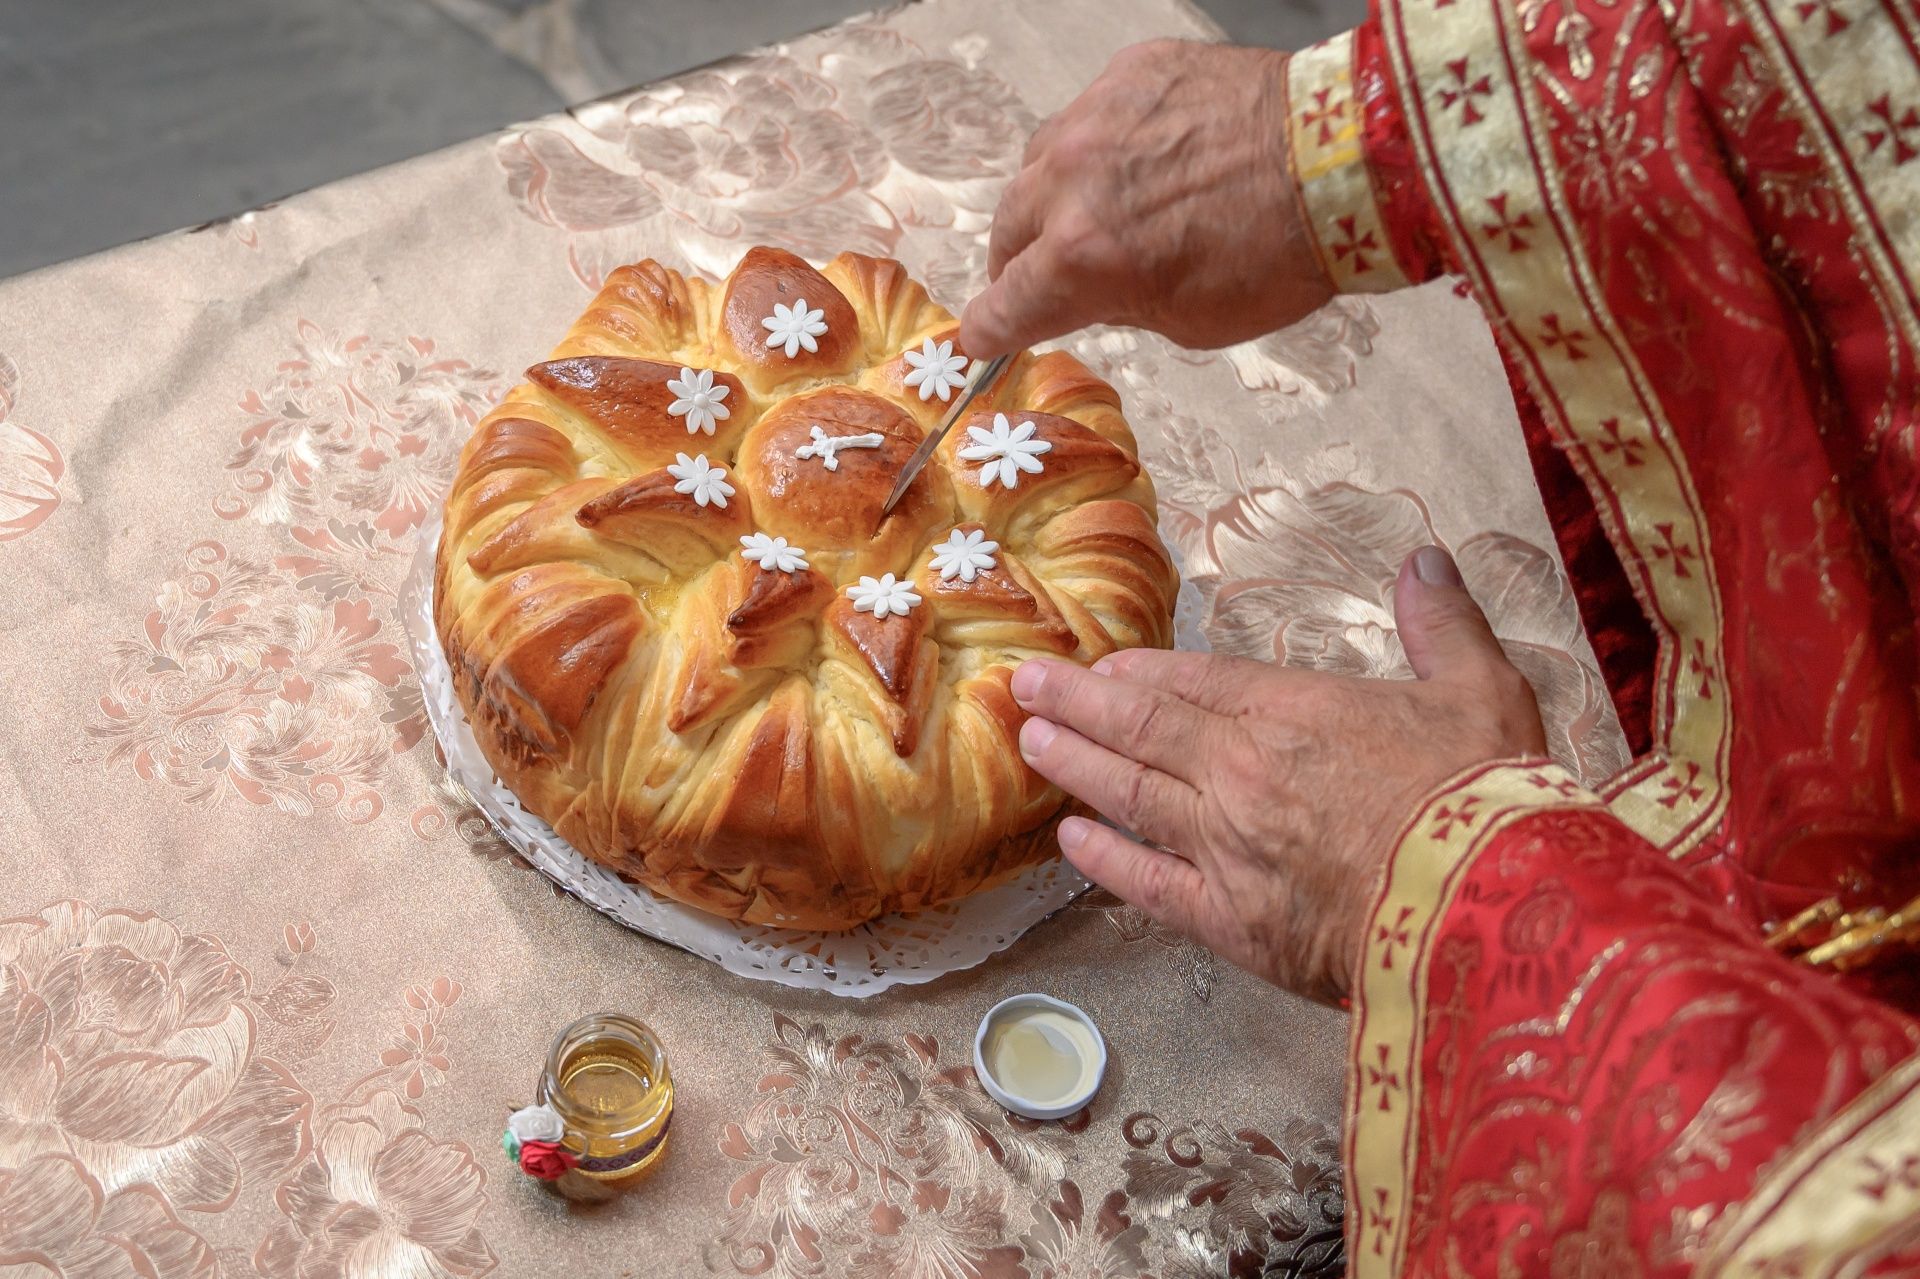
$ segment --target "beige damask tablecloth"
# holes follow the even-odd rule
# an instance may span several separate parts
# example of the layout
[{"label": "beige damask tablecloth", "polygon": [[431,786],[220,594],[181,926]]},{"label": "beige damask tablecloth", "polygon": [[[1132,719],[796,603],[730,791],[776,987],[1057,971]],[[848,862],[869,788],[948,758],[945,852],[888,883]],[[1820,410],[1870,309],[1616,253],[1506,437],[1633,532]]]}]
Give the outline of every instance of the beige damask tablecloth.
[{"label": "beige damask tablecloth", "polygon": [[[1342,1203],[1336,1146],[1345,1019],[1271,991],[1107,897],[1086,900],[976,970],[860,1003],[748,981],[622,930],[519,865],[445,782],[401,635],[394,592],[470,425],[567,324],[611,265],[645,255],[718,274],[758,240],[823,259],[844,248],[899,257],[956,307],[980,279],[988,215],[1036,120],[1065,103],[1118,46],[1153,34],[1210,35],[1180,0],[932,0],[201,228],[0,284],[0,756],[0,1267],[0,1275],[527,1276],[1170,1276],[1335,1271]],[[1557,563],[1492,347],[1472,305],[1445,288],[1337,305],[1292,331],[1224,354],[1196,355],[1130,332],[1085,334],[1072,345],[1119,386],[1163,493],[1166,529],[1204,589],[1217,648],[1358,673],[1405,674],[1386,596],[1401,555],[1432,537],[1448,543],[1542,694],[1561,757],[1591,776],[1611,771],[1623,747]],[[669,1044],[681,1095],[673,1150],[657,1178],[610,1203],[569,1203],[516,1174],[496,1139],[558,1025],[597,1008],[638,1012]],[[1002,995],[1037,987],[1083,1004],[1107,1031],[1114,1068],[1091,1110],[1063,1124],[1014,1123],[981,1095],[966,1065],[977,1017]]]}]

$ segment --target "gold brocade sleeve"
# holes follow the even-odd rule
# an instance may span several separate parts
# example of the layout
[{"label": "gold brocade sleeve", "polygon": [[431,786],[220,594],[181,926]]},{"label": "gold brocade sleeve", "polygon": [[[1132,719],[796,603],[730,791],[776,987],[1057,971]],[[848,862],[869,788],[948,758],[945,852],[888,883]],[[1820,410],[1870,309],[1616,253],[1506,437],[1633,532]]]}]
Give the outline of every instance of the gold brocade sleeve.
[{"label": "gold brocade sleeve", "polygon": [[1868,1275],[1894,1273],[1902,1258],[1920,1263],[1920,1113],[1920,1056],[1919,1052],[1899,1064],[1853,1100],[1840,1115],[1806,1135],[1759,1180],[1749,1198],[1731,1211],[1715,1230],[1708,1253],[1694,1272],[1701,1279],[1760,1275]]},{"label": "gold brocade sleeve", "polygon": [[1312,241],[1329,279],[1343,292],[1387,292],[1411,283],[1393,253],[1373,190],[1363,146],[1361,104],[1355,90],[1353,67],[1355,33],[1347,32],[1294,54],[1288,62],[1286,89],[1291,166]]},{"label": "gold brocade sleeve", "polygon": [[1741,922],[1557,766],[1522,761],[1479,766],[1438,789],[1404,827],[1378,891],[1355,984],[1346,1147],[1350,1197],[1347,1243],[1354,1275],[1821,1275],[1903,1273],[1920,1238],[1920,1027],[1831,980],[1766,950]]},{"label": "gold brocade sleeve", "polygon": [[1402,830],[1379,887],[1354,985],[1345,1155],[1349,1187],[1348,1252],[1354,1275],[1398,1274],[1415,1188],[1409,1153],[1419,1139],[1419,1117],[1427,1082],[1420,1068],[1427,1041],[1427,976],[1437,933],[1454,902],[1465,873],[1492,839],[1515,821],[1542,808],[1566,804],[1597,808],[1601,802],[1560,767],[1542,762],[1482,765],[1449,782],[1428,798]]},{"label": "gold brocade sleeve", "polygon": [[1766,928],[1825,896],[1894,908],[1920,888],[1920,672],[1911,620],[1920,613],[1920,377],[1915,184],[1920,181],[1920,28],[1909,0],[1726,1],[1630,6],[1606,0],[1380,0],[1366,25],[1293,58],[1286,87],[1292,172],[1318,254],[1338,288],[1377,291],[1451,272],[1474,294],[1496,337],[1528,429],[1586,501],[1582,512],[1542,484],[1557,536],[1601,542],[1651,638],[1634,687],[1648,745],[1626,771],[1588,787],[1553,766],[1507,761],[1471,771],[1428,799],[1392,851],[1356,974],[1348,1131],[1349,1257],[1357,1275],[1810,1275],[1920,1272],[1920,1027],[1885,989],[1788,961],[1765,945]]}]

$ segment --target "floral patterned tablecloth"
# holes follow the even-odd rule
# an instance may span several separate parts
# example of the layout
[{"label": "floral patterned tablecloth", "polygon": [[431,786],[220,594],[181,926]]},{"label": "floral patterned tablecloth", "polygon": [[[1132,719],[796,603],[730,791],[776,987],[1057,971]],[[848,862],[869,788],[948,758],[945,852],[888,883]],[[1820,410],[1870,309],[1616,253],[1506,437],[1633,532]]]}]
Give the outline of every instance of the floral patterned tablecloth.
[{"label": "floral patterned tablecloth", "polygon": [[[196,229],[0,284],[0,1105],[0,1274],[319,1277],[772,1275],[934,1278],[1334,1273],[1343,1211],[1335,1141],[1346,1052],[1344,1017],[1273,992],[1103,895],[1085,900],[978,969],[859,1003],[747,981],[622,930],[524,868],[444,780],[398,623],[394,591],[471,424],[570,320],[611,265],[645,255],[716,274],[761,240],[822,260],[843,248],[899,257],[955,307],[981,279],[987,219],[1035,121],[1066,102],[1120,45],[1152,35],[1212,35],[1179,0],[930,0]],[[1205,593],[1216,648],[1355,673],[1405,674],[1387,596],[1400,556],[1433,537],[1448,543],[1543,697],[1559,756],[1589,776],[1611,771],[1623,749],[1540,510],[1493,348],[1471,305],[1441,286],[1386,299],[1342,301],[1292,331],[1225,353],[1198,355],[1129,331],[1082,334],[1072,345],[1120,388],[1164,498],[1165,527]],[[497,1140],[559,1024],[598,1008],[641,1014],[669,1044],[681,1097],[672,1153],[645,1187],[600,1204],[563,1199],[514,1173]],[[1033,988],[1080,1002],[1106,1030],[1114,1066],[1094,1106],[1062,1124],[1015,1122],[984,1098],[966,1065],[977,1017],[1003,995]]]}]

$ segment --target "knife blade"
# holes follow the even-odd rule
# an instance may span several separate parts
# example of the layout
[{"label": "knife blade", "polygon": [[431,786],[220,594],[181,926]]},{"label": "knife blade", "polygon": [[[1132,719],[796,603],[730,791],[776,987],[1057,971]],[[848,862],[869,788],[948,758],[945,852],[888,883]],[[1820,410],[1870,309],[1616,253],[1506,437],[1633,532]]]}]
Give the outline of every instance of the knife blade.
[{"label": "knife blade", "polygon": [[976,362],[967,381],[937,427],[922,440],[904,466],[881,511],[881,520],[885,518],[897,504],[945,436],[957,422],[976,396],[994,383],[1011,360],[1011,355],[1000,355],[984,362]]}]

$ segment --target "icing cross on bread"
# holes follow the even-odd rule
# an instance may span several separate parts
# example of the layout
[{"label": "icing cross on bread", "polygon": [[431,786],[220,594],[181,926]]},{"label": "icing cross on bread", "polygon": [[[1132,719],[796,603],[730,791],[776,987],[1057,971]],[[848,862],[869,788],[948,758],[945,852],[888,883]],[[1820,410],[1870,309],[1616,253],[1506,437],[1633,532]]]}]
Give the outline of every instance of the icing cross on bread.
[{"label": "icing cross on bread", "polygon": [[1121,647],[1168,645],[1176,577],[1155,529],[1154,498],[1114,391],[1067,353],[1023,354],[977,399],[884,521],[879,514],[896,476],[950,401],[939,389],[968,365],[954,322],[897,263],[845,253],[820,269],[779,249],[755,248],[718,284],[645,262],[616,270],[556,350],[475,427],[448,498],[434,595],[436,626],[478,743],[518,799],[587,856],[659,893],[729,917],[808,928],[845,928],[890,911],[922,909],[988,887],[1057,852],[1050,833],[1065,798],[1021,762],[1009,680],[1021,661],[1045,654],[1087,664]]},{"label": "icing cross on bread", "polygon": [[871,432],[858,435],[830,436],[818,423],[810,427],[811,443],[799,447],[794,453],[797,458],[819,458],[827,471],[837,470],[839,465],[837,453],[842,448],[881,448],[885,442],[885,437],[879,433]]}]

